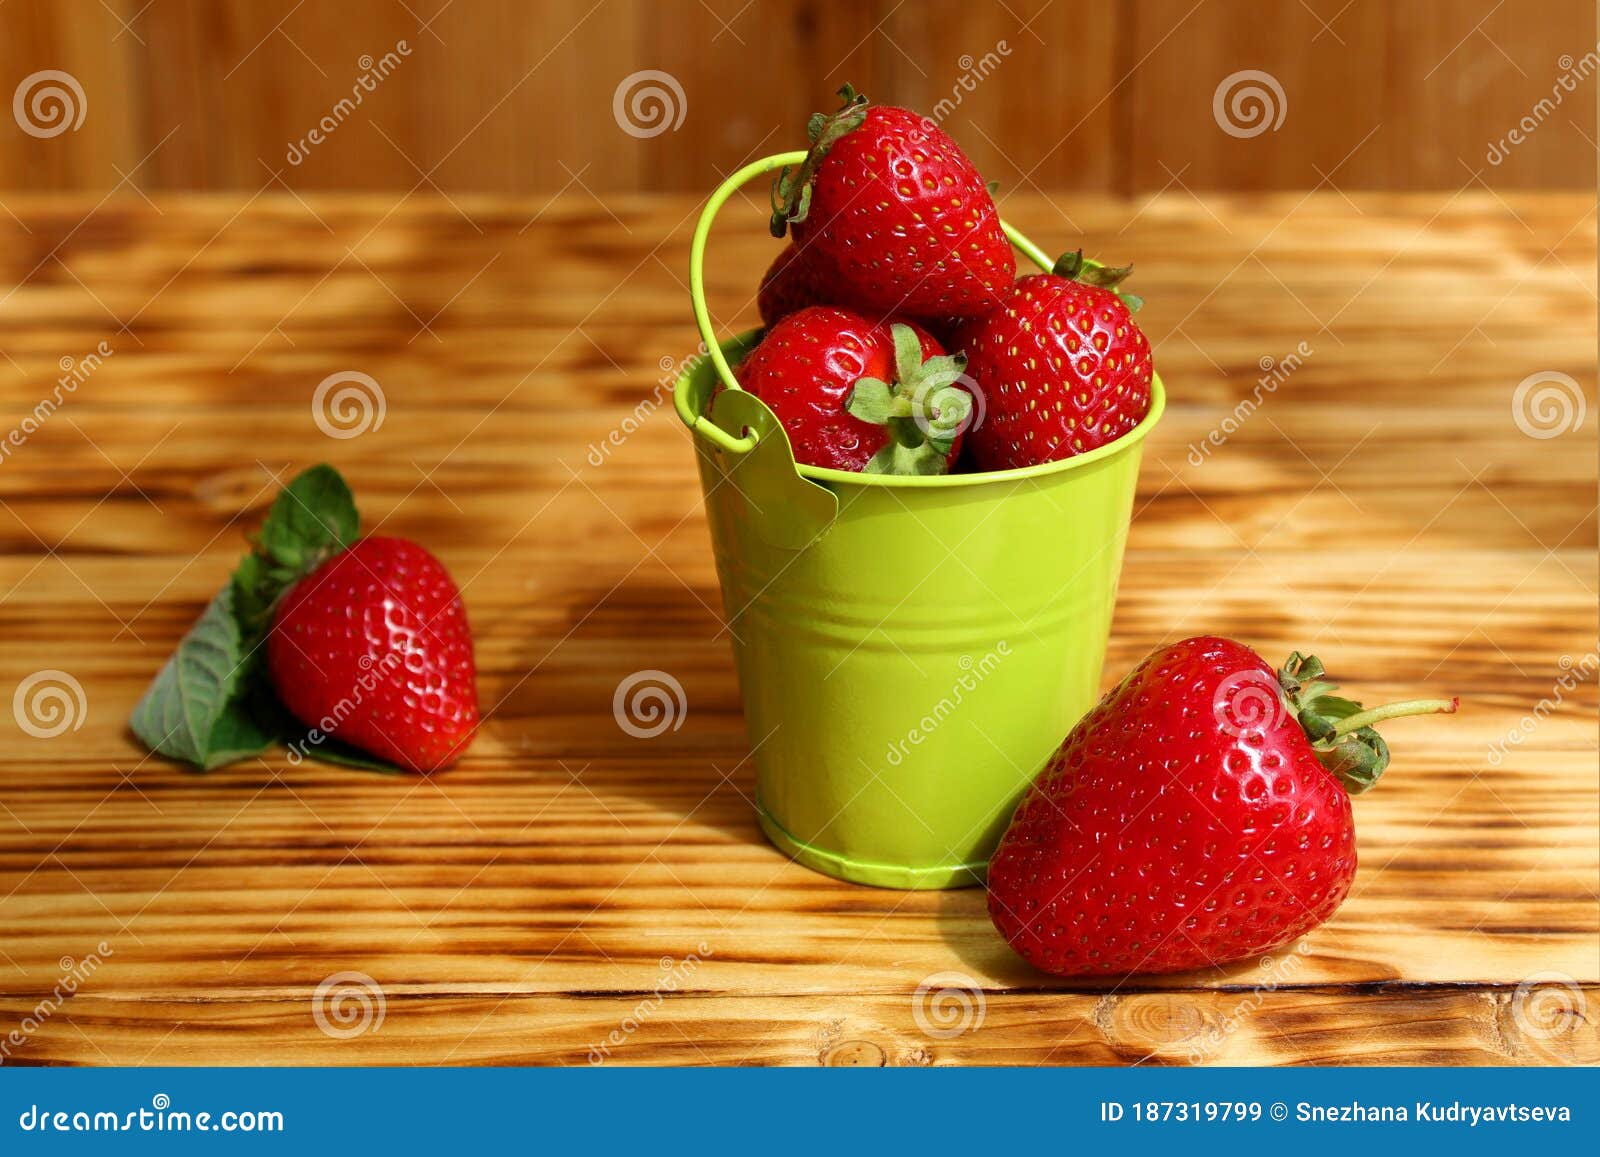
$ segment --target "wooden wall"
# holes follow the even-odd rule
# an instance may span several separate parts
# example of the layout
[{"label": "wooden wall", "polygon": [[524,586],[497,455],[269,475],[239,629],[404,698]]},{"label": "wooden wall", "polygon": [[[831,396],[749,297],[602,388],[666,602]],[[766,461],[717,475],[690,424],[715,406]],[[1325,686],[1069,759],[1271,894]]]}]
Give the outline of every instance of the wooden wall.
[{"label": "wooden wall", "polygon": [[[0,189],[108,191],[126,173],[140,189],[258,189],[277,172],[295,189],[550,191],[586,188],[594,192],[699,190],[742,159],[796,145],[805,116],[847,78],[874,97],[931,110],[942,98],[961,99],[944,121],[990,176],[1011,186],[1122,191],[1311,188],[1326,178],[1341,189],[1460,188],[1478,178],[1496,188],[1593,187],[1595,168],[1594,0],[748,0],[0,0],[0,98],[38,70],[61,69],[80,82],[87,108],[81,128],[39,139],[0,115]],[[1282,125],[1255,136],[1230,136],[1213,117],[1213,98],[1222,79],[1245,69],[1268,73],[1282,90]],[[619,84],[641,69],[668,73],[682,89],[682,125],[652,137],[624,133],[612,111]],[[297,166],[285,156],[388,52],[398,63]],[[1500,164],[1488,163],[1489,146],[1531,114],[1539,127]],[[1561,104],[1536,113],[1539,101],[1560,92]],[[968,94],[960,79],[986,73]]]}]

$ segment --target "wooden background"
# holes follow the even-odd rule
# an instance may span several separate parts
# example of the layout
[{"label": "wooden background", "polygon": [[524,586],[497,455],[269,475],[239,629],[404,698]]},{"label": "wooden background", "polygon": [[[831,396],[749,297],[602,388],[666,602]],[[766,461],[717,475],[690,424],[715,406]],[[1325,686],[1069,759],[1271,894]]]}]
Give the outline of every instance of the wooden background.
[{"label": "wooden background", "polygon": [[[1600,923],[1597,919],[1595,227],[1594,75],[1498,167],[1483,155],[1594,43],[1589,2],[1130,0],[1124,3],[667,2],[0,0],[0,100],[35,70],[70,71],[86,93],[82,127],[40,140],[0,114],[0,434],[19,427],[100,342],[112,351],[0,465],[0,900],[0,1060],[7,1064],[586,1062],[618,1032],[610,1063],[1556,1063],[1600,1061]],[[684,286],[690,230],[706,190],[734,162],[794,144],[803,116],[846,77],[882,97],[929,105],[1002,38],[1014,50],[947,122],[1003,187],[1003,212],[1043,243],[1132,260],[1170,409],[1147,443],[1107,667],[1108,681],[1159,644],[1202,631],[1235,635],[1273,658],[1313,646],[1359,699],[1458,692],[1460,715],[1391,726],[1395,762],[1381,787],[1356,801],[1362,867],[1349,902],[1292,955],[1175,977],[1061,983],[1030,970],[993,935],[980,891],[906,894],[842,885],[787,862],[756,831],[747,740],[687,434],[654,387],[696,343]],[[202,777],[144,755],[124,727],[129,708],[226,574],[285,473],[325,458],[347,473],[372,528],[425,542],[461,582],[477,640],[486,725],[462,766],[434,779],[387,778],[268,757]],[[730,329],[752,323],[754,282],[774,251],[755,190],[720,222],[707,272],[716,315]],[[1210,108],[1219,79],[1245,68],[1271,72],[1287,95],[1282,127],[1246,140],[1222,132]],[[686,691],[682,726],[649,740],[628,735],[612,715],[618,683],[644,668],[669,670]],[[611,116],[618,81],[644,68],[671,72],[685,93],[681,128],[636,139]],[[354,369],[380,383],[386,419],[348,440],[321,434],[311,402],[318,381]],[[283,153],[400,38],[414,51],[300,166]],[[55,671],[83,690],[68,726],[45,737],[15,693]],[[321,985],[354,971],[371,979],[368,1023],[331,1034]],[[1304,362],[1220,448],[1194,452],[1301,342]],[[930,1033],[925,987],[952,979],[976,1013],[962,1031]],[[1567,397],[1565,425],[1530,433],[1516,390],[1533,377]],[[40,1006],[92,954],[100,965],[59,1008]],[[590,449],[626,428],[624,443],[595,466]]]},{"label": "wooden background", "polygon": [[[1327,179],[1342,189],[1456,189],[1477,175],[1494,188],[1591,188],[1595,171],[1595,80],[1583,80],[1502,165],[1486,162],[1487,149],[1553,91],[1566,57],[1579,62],[1596,46],[1593,0],[992,0],[156,0],[4,0],[0,12],[0,97],[37,69],[63,69],[81,81],[89,111],[81,129],[46,140],[0,132],[0,189],[104,191],[113,171],[143,190],[258,189],[276,172],[295,190],[593,191],[698,190],[743,159],[795,146],[806,117],[848,79],[874,97],[931,111],[971,67],[989,74],[944,122],[989,176],[1016,190],[1307,189]],[[1269,72],[1283,87],[1286,117],[1276,132],[1241,140],[1218,130],[1211,98],[1222,79],[1245,68]],[[646,68],[670,73],[683,89],[682,127],[645,140],[626,135],[613,117],[613,95],[624,78]],[[299,166],[285,155],[358,81],[364,55],[379,59],[404,39],[412,54]]]},{"label": "wooden background", "polygon": [[[141,201],[19,196],[0,233],[0,406],[15,423],[61,373],[58,361],[108,341],[115,352],[0,469],[0,704],[34,673],[57,668],[80,682],[86,702],[59,736],[39,738],[0,708],[0,1044],[87,953],[103,960],[73,998],[29,1030],[5,1063],[586,1062],[617,1032],[608,1063],[1555,1063],[1600,1061],[1600,944],[1597,917],[1594,201],[1588,196],[1473,191],[1445,195],[1297,193],[1201,199],[1014,196],[1007,213],[1039,238],[1060,234],[1065,207],[1093,248],[1132,259],[1171,407],[1147,442],[1106,672],[1109,681],[1159,644],[1199,632],[1230,633],[1275,658],[1309,647],[1364,701],[1456,692],[1461,714],[1386,727],[1396,758],[1380,787],[1355,801],[1362,865],[1349,902],[1295,952],[1175,977],[1059,982],[1029,969],[992,932],[980,890],[906,894],[838,883],[787,862],[756,830],[747,740],[688,435],[651,387],[695,342],[682,284],[698,197],[635,195],[607,211],[580,193],[522,200],[191,195]],[[281,752],[203,777],[143,755],[123,724],[138,694],[230,569],[283,474],[320,459],[335,461],[355,486],[368,527],[424,541],[460,581],[475,631],[486,725],[461,766],[426,781],[289,763]],[[775,249],[758,204],[733,201],[713,246],[708,281],[718,317],[747,324],[756,276]],[[353,368],[373,375],[388,401],[383,423],[347,440],[320,435],[311,396],[324,375]],[[645,668],[667,670],[685,690],[680,726],[647,740],[625,734],[612,713],[618,683]],[[1516,422],[1516,384],[1536,373],[1572,375],[1569,416],[1536,439]],[[1193,456],[1264,373],[1303,342],[1313,352],[1223,445]],[[352,971],[371,977],[370,1016],[330,1036],[319,985]],[[931,1021],[926,984],[966,988],[967,1024]],[[590,448],[632,430],[597,466]]]}]

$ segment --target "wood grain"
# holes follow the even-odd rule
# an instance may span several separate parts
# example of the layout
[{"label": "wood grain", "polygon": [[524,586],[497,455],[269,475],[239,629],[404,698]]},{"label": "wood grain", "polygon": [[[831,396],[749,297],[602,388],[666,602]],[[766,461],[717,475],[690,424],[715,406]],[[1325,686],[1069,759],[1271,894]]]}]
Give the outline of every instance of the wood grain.
[{"label": "wood grain", "polygon": [[[45,139],[0,132],[0,180],[7,189],[109,191],[125,176],[142,190],[355,190],[613,194],[632,191],[697,191],[747,158],[796,146],[808,113],[831,105],[836,87],[849,80],[875,98],[937,115],[990,177],[1015,190],[1302,189],[1322,183],[1354,189],[1592,188],[1596,131],[1592,67],[1569,68],[1595,49],[1595,8],[1585,0],[1544,0],[1535,20],[1496,0],[1313,0],[1264,6],[1247,0],[1148,0],[1112,5],[1085,0],[759,0],[410,0],[280,0],[10,0],[0,7],[0,75],[18,80],[46,68],[69,71],[84,88],[89,114],[80,130]],[[1270,74],[1282,89],[1286,115],[1278,130],[1245,138],[1227,134],[1213,118],[1213,97],[1225,78],[1246,70]],[[631,136],[616,121],[612,98],[625,79],[643,71],[667,72],[681,90],[682,126],[659,135]],[[404,43],[407,50],[353,109],[338,110],[371,66]],[[1489,148],[1530,115],[1538,126],[1501,164],[1489,163]],[[336,127],[297,162],[290,149],[330,115]]]},{"label": "wood grain", "polygon": [[[1356,996],[1284,989],[1261,993],[1008,994],[951,996],[942,1013],[929,997],[864,995],[844,1009],[831,999],[800,995],[779,999],[685,993],[662,1008],[654,993],[509,996],[391,994],[368,1014],[377,1027],[343,1040],[304,1032],[311,1003],[300,993],[242,1001],[178,1002],[76,998],[71,1013],[81,1032],[53,1040],[52,1063],[90,1065],[108,1063],[99,1043],[113,1037],[139,1064],[408,1064],[429,1056],[456,1064],[589,1065],[769,1065],[845,1067],[1032,1064],[1119,1065],[1257,1064],[1494,1065],[1600,1063],[1595,1024],[1578,1013],[1600,998],[1600,988],[1563,991],[1551,998],[1556,1030],[1528,1034],[1513,1013],[1514,990],[1404,988]],[[0,999],[0,1017],[15,1019],[29,1010]],[[38,1062],[38,1048],[20,1051],[13,1063]],[[352,1028],[363,1014],[352,1009]]]},{"label": "wood grain", "polygon": [[[1172,409],[1147,445],[1106,678],[1162,642],[1204,630],[1236,635],[1272,656],[1312,645],[1360,698],[1432,689],[1464,696],[1455,719],[1393,724],[1394,768],[1357,806],[1362,865],[1350,902],[1292,953],[1190,976],[1068,986],[1030,971],[993,936],[978,891],[910,895],[842,885],[785,862],[755,830],[746,741],[687,435],[651,388],[694,342],[682,282],[694,201],[628,196],[603,209],[578,191],[550,200],[347,197],[16,198],[0,232],[0,431],[18,425],[63,373],[105,341],[112,351],[0,467],[0,694],[42,669],[67,671],[86,692],[78,728],[40,739],[0,712],[0,1041],[92,953],[99,967],[4,1062],[577,1062],[632,1017],[615,1063],[1593,1063],[1600,963],[1596,905],[1594,215],[1587,197],[1404,194],[1007,198],[1006,214],[1040,237],[1133,257]],[[488,724],[466,762],[435,780],[392,779],[269,758],[201,777],[143,757],[122,724],[141,689],[222,579],[284,472],[325,457],[352,478],[369,526],[426,541],[458,576],[474,623]],[[749,323],[751,286],[772,251],[757,207],[735,204],[712,247],[712,297],[730,329]],[[619,679],[646,666],[673,672],[689,702],[682,729],[643,741],[618,730],[610,706]],[[310,395],[328,373],[370,372],[385,394],[384,424],[352,439],[319,434]],[[1573,375],[1589,418],[1562,436],[1531,438],[1512,415],[1516,383],[1546,370]],[[311,1012],[319,983],[353,970],[383,987],[385,1023],[349,1041],[326,1036]],[[986,1004],[982,1027],[942,1037],[916,1021],[917,987],[953,972]],[[1206,442],[1258,388],[1262,357],[1280,363],[1304,341],[1313,351],[1218,444]],[[692,955],[693,971],[642,1018],[637,1007]]]}]

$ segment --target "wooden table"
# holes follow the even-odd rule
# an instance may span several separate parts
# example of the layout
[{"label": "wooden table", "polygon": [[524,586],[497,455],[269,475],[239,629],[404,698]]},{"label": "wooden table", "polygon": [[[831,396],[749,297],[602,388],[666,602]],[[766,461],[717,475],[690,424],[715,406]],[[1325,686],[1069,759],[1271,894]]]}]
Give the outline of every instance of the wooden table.
[{"label": "wooden table", "polygon": [[[1047,243],[1132,260],[1172,405],[1148,445],[1107,671],[1108,682],[1158,643],[1206,630],[1240,637],[1273,658],[1312,646],[1360,698],[1459,692],[1460,715],[1389,726],[1396,761],[1380,788],[1356,801],[1362,866],[1350,901],[1298,951],[1224,971],[1114,983],[1059,983],[1026,968],[991,932],[980,892],[898,893],[843,885],[788,863],[761,840],[751,811],[748,751],[687,435],[654,385],[695,342],[684,285],[691,200],[564,196],[551,201],[258,197],[91,201],[10,197],[0,223],[0,385],[9,429],[104,340],[111,352],[0,465],[0,693],[43,671],[67,672],[85,695],[64,733],[39,739],[7,717],[0,785],[0,1035],[4,1063],[889,1063],[1538,1063],[1600,1060],[1596,879],[1595,234],[1592,197],[1452,195],[1008,199],[1003,211]],[[487,723],[468,760],[438,779],[390,778],[271,758],[200,776],[143,756],[123,727],[134,699],[226,574],[284,472],[326,458],[347,472],[371,529],[417,537],[441,555],[462,585],[476,631]],[[713,247],[713,300],[730,325],[749,324],[752,286],[773,247],[753,201]],[[688,697],[683,726],[648,740],[624,734],[611,715],[617,683],[642,667],[671,671]],[[317,383],[347,369],[372,375],[385,397],[383,424],[343,440],[319,433],[310,404]],[[1512,417],[1518,382],[1547,370],[1581,381],[1587,420],[1557,437],[1530,437]],[[313,1014],[318,984],[350,971],[374,978],[366,1025]],[[1194,448],[1304,342],[1299,366],[1209,454]],[[965,1032],[928,1018],[917,988],[971,982]],[[590,447],[638,424],[595,466]]]}]

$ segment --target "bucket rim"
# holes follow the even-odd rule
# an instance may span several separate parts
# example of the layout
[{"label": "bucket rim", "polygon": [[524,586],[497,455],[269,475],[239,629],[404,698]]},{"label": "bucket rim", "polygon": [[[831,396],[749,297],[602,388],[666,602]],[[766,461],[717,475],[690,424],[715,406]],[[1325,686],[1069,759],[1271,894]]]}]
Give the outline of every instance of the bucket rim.
[{"label": "bucket rim", "polygon": [[[1162,417],[1167,402],[1164,383],[1159,373],[1152,372],[1151,402],[1147,413],[1135,427],[1113,441],[1074,457],[1009,470],[925,476],[910,476],[858,473],[798,463],[794,467],[802,477],[834,487],[845,486],[905,489],[948,489],[1040,479],[1088,467],[1138,446]],[[696,437],[705,437],[695,424],[688,401],[690,378],[707,363],[705,358],[694,358],[681,371],[673,389],[676,406]],[[718,344],[721,352],[744,354],[764,331],[762,326],[729,337]]]}]

